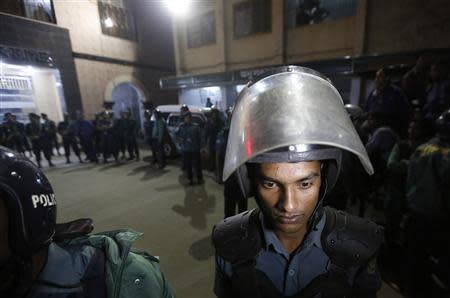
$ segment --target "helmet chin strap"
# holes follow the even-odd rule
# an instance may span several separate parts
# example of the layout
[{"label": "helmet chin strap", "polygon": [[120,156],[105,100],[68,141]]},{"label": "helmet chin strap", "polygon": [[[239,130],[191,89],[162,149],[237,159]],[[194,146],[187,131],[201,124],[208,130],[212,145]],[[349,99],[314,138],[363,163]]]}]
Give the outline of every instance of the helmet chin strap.
[{"label": "helmet chin strap", "polygon": [[321,218],[323,213],[322,212],[323,202],[325,197],[327,193],[328,187],[327,179],[325,179],[324,182],[324,188],[321,187],[321,189],[319,195],[319,199],[317,203],[313,212],[308,221],[308,226],[307,233],[309,233],[311,229],[314,229],[316,225],[317,225]]}]

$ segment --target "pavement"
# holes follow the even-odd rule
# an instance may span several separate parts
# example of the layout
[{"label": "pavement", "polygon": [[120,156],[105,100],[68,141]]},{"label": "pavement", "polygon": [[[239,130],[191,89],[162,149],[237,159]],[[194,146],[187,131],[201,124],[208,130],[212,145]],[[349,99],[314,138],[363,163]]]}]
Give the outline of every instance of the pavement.
[{"label": "pavement", "polygon": [[[62,157],[55,157],[56,168],[46,168],[47,162],[43,161],[44,171],[54,188],[58,205],[58,223],[85,217],[93,218],[96,232],[126,228],[130,228],[145,233],[135,244],[136,249],[144,250],[160,259],[161,267],[177,297],[196,298],[215,297],[212,291],[214,276],[214,250],[211,244],[210,236],[213,226],[223,218],[223,186],[215,181],[212,173],[204,171],[205,184],[189,186],[186,178],[181,174],[180,165],[177,160],[170,160],[166,168],[160,169],[151,165],[148,151],[142,151],[143,160],[126,162],[102,164],[81,164],[77,162],[67,165]],[[402,297],[384,283],[378,297],[394,298]],[[251,200],[249,208],[255,207],[255,203]]]}]

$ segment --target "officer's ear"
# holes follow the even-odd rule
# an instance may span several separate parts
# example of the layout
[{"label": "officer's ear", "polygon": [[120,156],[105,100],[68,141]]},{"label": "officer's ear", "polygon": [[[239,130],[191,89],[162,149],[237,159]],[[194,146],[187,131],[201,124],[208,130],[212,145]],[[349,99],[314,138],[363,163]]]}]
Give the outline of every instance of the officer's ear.
[{"label": "officer's ear", "polygon": [[239,167],[233,175],[236,175],[237,180],[241,190],[245,198],[252,197],[255,193],[256,181],[259,169],[259,164],[252,163],[248,163]]}]

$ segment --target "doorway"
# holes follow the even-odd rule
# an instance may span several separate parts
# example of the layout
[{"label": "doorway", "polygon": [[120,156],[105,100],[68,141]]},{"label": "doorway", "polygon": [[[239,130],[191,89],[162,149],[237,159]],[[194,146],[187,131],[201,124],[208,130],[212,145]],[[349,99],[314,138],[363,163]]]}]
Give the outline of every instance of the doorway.
[{"label": "doorway", "polygon": [[135,86],[132,83],[124,82],[115,86],[112,92],[112,101],[114,102],[113,109],[114,114],[116,118],[120,118],[120,114],[124,111],[129,110],[131,111],[132,118],[136,120],[142,130],[143,126],[144,116],[144,110],[142,104],[142,102],[146,99],[140,89]]}]

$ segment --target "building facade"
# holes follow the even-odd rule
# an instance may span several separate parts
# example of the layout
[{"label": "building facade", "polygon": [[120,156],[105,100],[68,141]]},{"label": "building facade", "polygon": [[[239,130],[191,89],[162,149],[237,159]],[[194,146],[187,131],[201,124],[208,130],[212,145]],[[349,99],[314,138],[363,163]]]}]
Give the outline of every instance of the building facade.
[{"label": "building facade", "polygon": [[160,81],[162,88],[178,90],[180,103],[204,105],[208,96],[222,109],[232,105],[238,93],[248,81],[275,66],[294,64],[313,68],[328,75],[340,91],[345,101],[360,104],[372,87],[373,74],[378,68],[387,67],[398,69],[399,74],[412,66],[419,55],[425,53],[448,56],[450,45],[450,36],[446,32],[450,25],[450,7],[446,1],[434,0],[425,2],[418,0],[406,0],[400,5],[397,1],[378,0],[216,0],[206,2],[192,2],[189,16],[172,18],[177,76],[164,78]]},{"label": "building facade", "polygon": [[129,1],[121,0],[86,0],[80,1],[44,0],[34,1],[23,0],[19,1],[5,1],[0,5],[1,39],[0,57],[2,61],[2,82],[0,94],[2,104],[0,115],[8,111],[20,114],[23,119],[28,112],[47,113],[53,120],[60,121],[64,112],[74,113],[78,110],[83,111],[87,119],[92,119],[95,113],[100,111],[106,106],[111,106],[118,116],[122,110],[130,109],[136,119],[142,122],[144,107],[177,101],[175,93],[159,89],[159,77],[175,74],[175,69],[170,19],[161,3],[142,0]]}]

